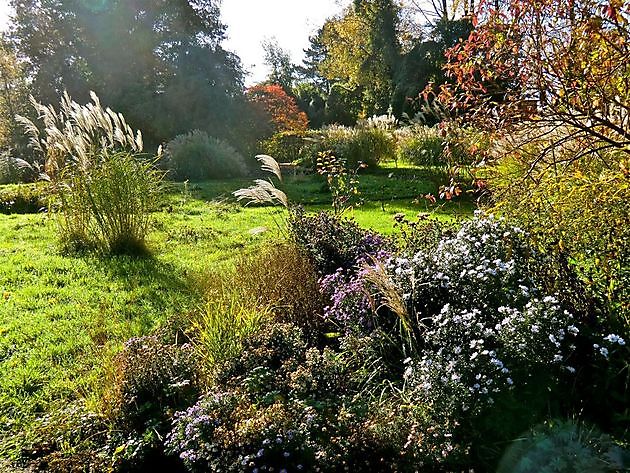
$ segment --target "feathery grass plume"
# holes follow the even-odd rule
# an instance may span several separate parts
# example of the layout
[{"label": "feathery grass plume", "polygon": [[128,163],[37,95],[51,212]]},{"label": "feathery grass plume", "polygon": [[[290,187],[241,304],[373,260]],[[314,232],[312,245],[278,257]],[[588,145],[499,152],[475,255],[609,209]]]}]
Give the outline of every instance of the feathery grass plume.
[{"label": "feathery grass plume", "polygon": [[[253,204],[279,204],[287,208],[290,206],[286,194],[275,186],[271,180],[256,179],[253,186],[246,188],[239,189],[233,192],[238,201],[246,200],[246,205]],[[262,163],[261,170],[272,173],[282,181],[282,176],[280,168],[276,160],[270,156],[264,155],[257,156],[258,161]]]},{"label": "feathery grass plume", "polygon": [[414,346],[415,334],[410,315],[406,304],[399,289],[389,276],[385,264],[377,259],[372,258],[371,263],[364,264],[364,278],[369,285],[373,286],[376,292],[375,296],[379,298],[380,307],[386,307],[392,311],[398,318],[402,338],[406,341],[408,347],[413,350]]},{"label": "feathery grass plume", "polygon": [[52,105],[46,106],[39,103],[31,96],[30,101],[38,115],[38,119],[43,125],[41,129],[31,120],[22,116],[17,116],[16,120],[24,127],[26,133],[30,138],[30,144],[33,149],[41,154],[45,163],[45,170],[52,179],[63,169],[69,166],[81,172],[86,171],[101,154],[100,151],[106,149],[112,151],[127,151],[135,154],[143,152],[142,132],[133,130],[126,122],[122,114],[113,112],[110,108],[103,108],[95,92],[90,93],[92,103],[81,105],[73,101],[65,91],[58,112]]},{"label": "feathery grass plume", "polygon": [[141,254],[145,252],[144,240],[150,226],[150,212],[155,196],[159,191],[162,177],[155,169],[154,162],[141,156],[143,145],[141,132],[133,130],[127,123],[123,115],[102,106],[97,95],[91,91],[91,103],[83,105],[75,103],[65,91],[57,111],[53,105],[45,106],[30,98],[38,116],[36,123],[24,117],[17,117],[29,136],[32,148],[41,154],[45,173],[52,183],[52,190],[59,206],[59,226],[62,245],[68,248],[96,248],[111,253]]},{"label": "feathery grass plume", "polygon": [[31,163],[19,158],[12,156],[7,152],[0,152],[0,184],[34,181],[38,178],[44,180],[44,176],[40,173],[40,168],[37,162]]},{"label": "feathery grass plume", "polygon": [[261,164],[261,169],[264,171],[269,172],[273,174],[278,178],[280,182],[284,182],[279,164],[274,158],[268,155],[257,155],[256,158]]}]

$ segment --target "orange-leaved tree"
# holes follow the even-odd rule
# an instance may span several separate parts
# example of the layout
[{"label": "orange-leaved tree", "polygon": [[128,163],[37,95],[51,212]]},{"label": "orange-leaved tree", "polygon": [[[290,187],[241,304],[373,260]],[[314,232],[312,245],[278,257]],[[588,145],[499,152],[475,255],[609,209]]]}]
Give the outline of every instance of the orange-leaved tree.
[{"label": "orange-leaved tree", "polygon": [[287,94],[281,86],[276,84],[259,84],[252,87],[247,90],[247,96],[250,102],[265,116],[269,122],[270,131],[273,133],[284,131],[305,131],[308,127],[308,119],[306,114],[300,110],[294,98]]}]

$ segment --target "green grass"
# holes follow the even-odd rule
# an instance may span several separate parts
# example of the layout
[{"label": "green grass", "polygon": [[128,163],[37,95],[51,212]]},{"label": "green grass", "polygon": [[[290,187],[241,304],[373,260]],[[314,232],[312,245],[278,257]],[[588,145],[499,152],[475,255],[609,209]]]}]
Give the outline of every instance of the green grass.
[{"label": "green grass", "polygon": [[[402,167],[396,168],[388,166],[377,170],[370,170],[359,174],[359,189],[363,198],[368,201],[383,202],[407,200],[411,201],[426,194],[437,194],[439,185],[448,181],[446,174],[438,168],[420,168]],[[285,176],[285,182],[278,186],[284,190],[291,201],[307,205],[330,205],[331,201],[330,193],[324,178],[316,174]],[[200,199],[210,200],[215,199],[229,199],[232,191],[241,187],[245,187],[251,184],[251,179],[232,179],[220,181],[209,181],[201,183],[189,183],[187,187],[190,193]],[[176,189],[182,190],[183,185],[174,185]]]},{"label": "green grass", "polygon": [[[274,233],[253,236],[249,230],[256,226],[272,224],[276,209],[242,209],[237,206],[194,201],[172,211],[155,213],[156,227],[148,243],[154,254],[150,258],[78,256],[62,256],[58,249],[54,221],[43,214],[0,216],[0,435],[22,430],[35,417],[73,399],[97,397],[106,364],[128,338],[148,334],[168,317],[184,314],[196,309],[202,299],[195,286],[192,276],[210,267],[229,262],[245,249],[252,248]],[[13,437],[0,439],[0,457],[13,445]]]},{"label": "green grass", "polygon": [[[107,365],[126,339],[150,333],[168,318],[198,311],[204,300],[194,280],[206,270],[231,266],[234,258],[272,238],[281,238],[285,210],[268,207],[245,208],[236,203],[229,193],[250,183],[248,179],[191,184],[171,184],[159,211],[154,214],[154,228],[147,242],[153,256],[146,258],[117,257],[105,258],[89,255],[62,255],[57,245],[56,222],[45,214],[0,215],[0,459],[16,455],[23,439],[20,433],[28,433],[37,417],[81,398],[94,405],[99,398]],[[450,219],[472,214],[471,203],[450,204],[432,209],[421,203],[414,203],[416,196],[437,190],[436,178],[427,171],[403,168],[383,170],[361,178],[361,190],[367,201],[363,206],[348,213],[361,225],[386,233],[392,232],[393,215],[402,212],[413,218],[418,212],[433,211],[440,218]],[[286,189],[291,201],[301,203],[310,211],[330,208],[330,196],[320,176],[287,177]],[[250,230],[263,226],[270,229],[260,235]]]}]

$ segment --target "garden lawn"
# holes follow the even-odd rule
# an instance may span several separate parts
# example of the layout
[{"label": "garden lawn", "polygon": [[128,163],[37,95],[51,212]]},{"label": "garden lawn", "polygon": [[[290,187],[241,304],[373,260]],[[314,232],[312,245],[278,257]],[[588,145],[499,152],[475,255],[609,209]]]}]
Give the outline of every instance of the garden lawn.
[{"label": "garden lawn", "polygon": [[[154,214],[155,225],[148,242],[153,254],[147,258],[113,257],[102,258],[88,255],[62,255],[58,249],[55,221],[46,214],[0,215],[0,458],[15,457],[26,440],[36,418],[81,398],[94,408],[105,385],[110,361],[128,338],[148,334],[170,317],[185,316],[197,310],[204,297],[195,281],[202,272],[232,265],[234,258],[270,240],[282,238],[285,210],[270,207],[244,208],[235,202],[229,192],[250,182],[241,180],[189,184],[169,184],[159,211]],[[347,213],[361,225],[386,233],[392,232],[393,215],[401,212],[412,218],[419,212],[431,210],[425,203],[413,203],[418,195],[435,191],[436,184],[429,179],[421,179],[419,170],[407,170],[392,174],[388,169],[362,178],[362,192],[367,201],[363,206]],[[290,201],[304,203],[308,212],[329,208],[330,196],[320,176],[287,177],[286,188]],[[451,204],[434,209],[438,218],[449,219],[471,215],[471,203]],[[260,227],[268,228],[265,232],[251,231]]]}]

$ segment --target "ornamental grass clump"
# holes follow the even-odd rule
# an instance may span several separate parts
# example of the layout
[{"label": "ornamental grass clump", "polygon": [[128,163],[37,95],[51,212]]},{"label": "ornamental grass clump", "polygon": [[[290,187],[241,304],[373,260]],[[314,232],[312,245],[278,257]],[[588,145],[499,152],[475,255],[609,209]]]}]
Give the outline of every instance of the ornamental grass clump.
[{"label": "ornamental grass clump", "polygon": [[60,176],[60,181],[54,188],[61,212],[59,221],[63,242],[68,248],[95,247],[104,252],[114,254],[142,254],[146,252],[145,239],[150,227],[150,214],[158,188],[160,176],[155,170],[151,162],[144,161],[126,152],[109,153],[105,152],[101,160],[95,163],[88,173],[75,173],[70,170],[64,170]]},{"label": "ornamental grass clump", "polygon": [[196,181],[208,179],[217,179],[244,176],[247,172],[247,168],[244,157],[233,147],[228,143],[220,139],[210,136],[206,132],[199,130],[194,130],[188,133],[175,136],[166,146],[161,166],[169,172],[168,177],[177,180],[191,180]]},{"label": "ornamental grass clump", "polygon": [[375,127],[363,127],[359,126],[352,128],[336,125],[331,125],[321,129],[322,137],[320,143],[320,150],[332,150],[334,154],[345,160],[349,168],[357,168],[361,162],[367,164],[370,169],[375,169],[382,163],[395,157],[396,149],[396,143],[392,133],[383,129]]},{"label": "ornamental grass clump", "polygon": [[43,125],[41,129],[35,123],[24,117],[18,118],[31,138],[30,143],[45,163],[43,178],[50,181],[53,198],[51,209],[58,210],[60,234],[63,245],[69,249],[97,249],[102,252],[116,254],[137,254],[146,252],[145,239],[149,229],[149,213],[159,190],[161,175],[155,170],[153,161],[142,154],[143,145],[140,131],[134,132],[122,115],[102,106],[96,94],[92,93],[92,103],[81,105],[71,100],[65,92],[58,111],[52,105],[45,106],[31,100]]},{"label": "ornamental grass clump", "polygon": [[247,300],[251,306],[267,309],[273,316],[274,320],[295,324],[303,330],[308,339],[315,339],[321,335],[323,306],[323,299],[319,291],[318,277],[314,266],[303,250],[290,242],[276,241],[272,245],[264,246],[257,254],[239,258],[236,263],[236,269],[232,282],[239,290],[242,300]]}]

